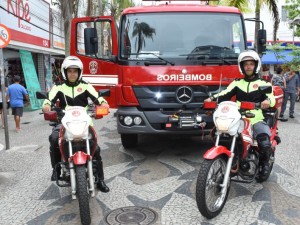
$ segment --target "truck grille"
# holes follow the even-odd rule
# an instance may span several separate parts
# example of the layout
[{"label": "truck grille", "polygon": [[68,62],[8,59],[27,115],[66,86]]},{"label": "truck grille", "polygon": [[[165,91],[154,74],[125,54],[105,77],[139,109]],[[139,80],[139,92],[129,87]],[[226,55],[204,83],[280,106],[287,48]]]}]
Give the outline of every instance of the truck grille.
[{"label": "truck grille", "polygon": [[[208,98],[208,92],[218,92],[219,86],[134,86],[133,89],[138,100],[141,108],[141,110],[165,110],[169,111],[176,110],[183,108],[192,110],[193,109],[199,108],[202,106],[204,99]],[[160,95],[160,97],[157,96]]]}]

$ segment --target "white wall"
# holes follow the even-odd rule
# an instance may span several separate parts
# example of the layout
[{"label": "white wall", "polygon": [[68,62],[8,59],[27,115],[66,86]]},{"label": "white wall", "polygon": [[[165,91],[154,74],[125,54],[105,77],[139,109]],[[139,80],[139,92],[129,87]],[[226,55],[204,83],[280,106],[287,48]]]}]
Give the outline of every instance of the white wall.
[{"label": "white wall", "polygon": [[[273,38],[273,20],[271,14],[266,6],[261,9],[261,20],[263,21],[265,29],[267,30],[267,40],[272,42]],[[281,21],[279,25],[279,28],[277,34],[277,38],[281,41],[292,41],[293,39],[293,33],[292,29],[290,29],[288,24],[287,22],[283,22]],[[247,35],[247,39],[252,41],[253,39],[254,41],[254,34],[255,24],[252,22],[246,22]],[[278,0],[278,5],[279,15],[281,19],[282,10],[281,9],[283,5],[286,5],[284,0]],[[254,18],[255,14],[251,13],[252,14],[244,14],[244,18]],[[300,37],[296,37],[295,36],[294,41],[300,41]],[[254,4],[252,4],[253,6],[254,8]]]}]

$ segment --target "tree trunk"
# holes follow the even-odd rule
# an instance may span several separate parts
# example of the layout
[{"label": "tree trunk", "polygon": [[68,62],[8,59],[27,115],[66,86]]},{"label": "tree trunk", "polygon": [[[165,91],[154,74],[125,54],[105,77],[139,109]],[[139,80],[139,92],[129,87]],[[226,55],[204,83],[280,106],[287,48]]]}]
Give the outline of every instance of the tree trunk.
[{"label": "tree trunk", "polygon": [[[256,51],[258,50],[257,45],[258,47],[258,31],[260,28],[260,22],[256,22],[255,25],[254,43],[254,47]],[[258,0],[256,0],[255,16],[256,21],[257,20],[260,20],[260,1]]]},{"label": "tree trunk", "polygon": [[64,21],[64,26],[65,44],[65,56],[69,56],[70,54],[70,42],[71,24],[72,16],[73,4],[73,0],[72,1],[68,1],[60,0],[61,6],[62,14]]}]

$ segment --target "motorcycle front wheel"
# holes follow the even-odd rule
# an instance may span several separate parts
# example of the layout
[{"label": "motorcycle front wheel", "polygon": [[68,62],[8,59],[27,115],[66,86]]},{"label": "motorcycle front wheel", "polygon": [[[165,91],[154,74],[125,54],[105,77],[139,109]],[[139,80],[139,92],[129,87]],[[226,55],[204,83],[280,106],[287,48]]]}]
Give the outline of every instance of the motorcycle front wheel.
[{"label": "motorcycle front wheel", "polygon": [[84,225],[89,225],[91,224],[91,220],[89,204],[89,196],[87,179],[86,170],[85,166],[81,165],[83,166],[76,166],[76,192],[79,204],[79,206],[81,222]]},{"label": "motorcycle front wheel", "polygon": [[230,184],[230,179],[229,182],[228,187],[226,191],[226,194],[222,196],[221,193],[222,188],[221,185],[223,182],[226,169],[226,160],[220,156],[212,160],[204,160],[199,170],[196,186],[196,200],[198,208],[201,214],[205,217],[209,219],[216,217],[222,210],[224,206],[228,196]]}]

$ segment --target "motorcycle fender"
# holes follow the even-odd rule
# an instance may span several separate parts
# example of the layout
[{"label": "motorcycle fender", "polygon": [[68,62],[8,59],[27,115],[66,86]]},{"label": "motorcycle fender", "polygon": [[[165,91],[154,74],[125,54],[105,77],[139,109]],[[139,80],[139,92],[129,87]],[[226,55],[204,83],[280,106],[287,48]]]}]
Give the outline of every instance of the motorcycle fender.
[{"label": "motorcycle fender", "polygon": [[73,161],[75,165],[82,165],[86,164],[88,158],[89,158],[87,154],[85,152],[79,151],[77,152],[73,155],[72,160]]},{"label": "motorcycle fender", "polygon": [[229,157],[231,157],[231,153],[226,147],[222,146],[215,146],[213,147],[206,151],[206,152],[203,157],[205,158],[203,159],[213,159],[219,156],[220,155],[225,154]]}]

